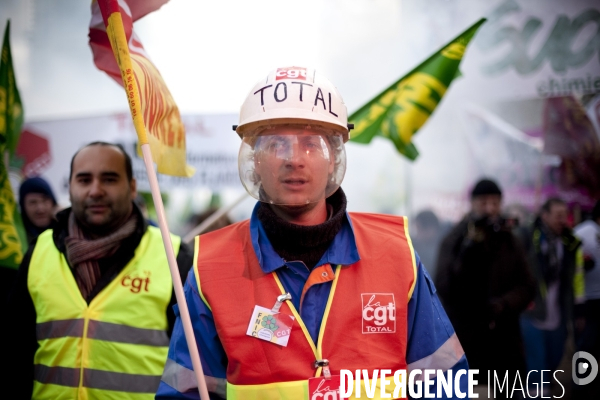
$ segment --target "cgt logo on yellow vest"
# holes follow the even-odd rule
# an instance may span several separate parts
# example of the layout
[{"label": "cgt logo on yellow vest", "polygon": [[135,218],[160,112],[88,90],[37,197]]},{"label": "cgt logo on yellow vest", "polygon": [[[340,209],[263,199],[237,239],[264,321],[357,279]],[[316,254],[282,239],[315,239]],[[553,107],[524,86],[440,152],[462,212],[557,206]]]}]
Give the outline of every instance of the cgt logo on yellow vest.
[{"label": "cgt logo on yellow vest", "polygon": [[393,293],[361,293],[362,303],[362,334],[381,333],[392,333],[396,332],[396,313],[395,302]]},{"label": "cgt logo on yellow vest", "polygon": [[150,276],[151,275],[150,271],[145,270],[140,274],[136,274],[132,275],[128,274],[124,276],[121,282],[121,286],[128,288],[131,292],[136,294],[142,291],[149,292]]}]

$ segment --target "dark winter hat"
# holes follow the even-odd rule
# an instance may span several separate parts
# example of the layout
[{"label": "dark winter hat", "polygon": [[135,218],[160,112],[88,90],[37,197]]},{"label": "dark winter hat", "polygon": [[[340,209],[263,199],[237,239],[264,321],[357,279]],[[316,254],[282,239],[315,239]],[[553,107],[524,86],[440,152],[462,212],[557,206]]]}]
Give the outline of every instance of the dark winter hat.
[{"label": "dark winter hat", "polygon": [[26,195],[30,193],[39,193],[45,195],[51,199],[54,205],[58,204],[57,203],[55,197],[48,183],[43,178],[39,177],[33,177],[23,181],[19,189],[19,202],[23,210],[24,199]]},{"label": "dark winter hat", "polygon": [[482,179],[475,185],[471,193],[471,198],[474,198],[478,196],[485,195],[503,195],[498,185],[493,180],[487,179]]}]

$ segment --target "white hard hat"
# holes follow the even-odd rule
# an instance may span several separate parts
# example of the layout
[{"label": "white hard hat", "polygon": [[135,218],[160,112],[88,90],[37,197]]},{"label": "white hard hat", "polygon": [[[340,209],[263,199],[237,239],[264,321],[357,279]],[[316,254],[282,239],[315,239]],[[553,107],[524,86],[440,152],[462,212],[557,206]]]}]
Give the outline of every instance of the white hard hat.
[{"label": "white hard hat", "polygon": [[260,80],[249,93],[241,108],[239,124],[235,129],[241,137],[253,135],[257,128],[281,124],[311,124],[331,129],[342,136],[345,143],[348,139],[347,110],[342,98],[337,89],[328,79],[313,69],[301,67],[285,67],[274,70],[264,79]]}]

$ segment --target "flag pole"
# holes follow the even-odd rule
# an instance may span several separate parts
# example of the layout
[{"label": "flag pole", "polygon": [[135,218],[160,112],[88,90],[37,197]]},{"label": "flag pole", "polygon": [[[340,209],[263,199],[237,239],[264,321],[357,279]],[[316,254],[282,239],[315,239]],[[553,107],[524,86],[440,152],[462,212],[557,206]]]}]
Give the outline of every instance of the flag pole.
[{"label": "flag pole", "polygon": [[195,376],[197,380],[199,393],[202,400],[210,400],[192,325],[172,244],[159,187],[145,124],[141,107],[139,90],[134,72],[124,28],[120,12],[112,12],[107,19],[106,28],[113,52],[120,69],[135,128],[141,148],[161,233],[171,275],[175,294]]},{"label": "flag pole", "polygon": [[164,208],[151,153],[150,145],[147,143],[141,146],[144,161],[154,203],[163,242],[167,256],[177,302],[190,355],[198,383],[198,389],[202,400],[209,400],[209,397],[197,346],[189,312],[182,285],[165,214]]}]

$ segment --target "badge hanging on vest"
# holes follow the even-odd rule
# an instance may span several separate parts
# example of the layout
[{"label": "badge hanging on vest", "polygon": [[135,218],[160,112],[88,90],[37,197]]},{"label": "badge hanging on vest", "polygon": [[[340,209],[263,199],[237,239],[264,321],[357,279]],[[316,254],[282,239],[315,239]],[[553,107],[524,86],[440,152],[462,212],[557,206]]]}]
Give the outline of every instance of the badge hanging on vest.
[{"label": "badge hanging on vest", "polygon": [[294,319],[294,317],[285,313],[280,313],[279,311],[284,301],[291,300],[291,295],[287,293],[277,297],[277,301],[271,310],[267,308],[255,305],[247,331],[247,335],[286,347],[288,343]]}]

